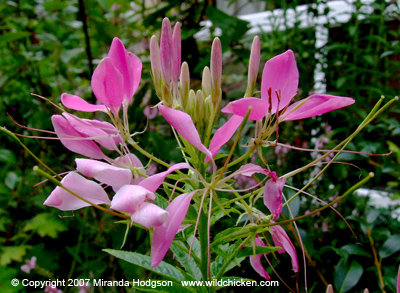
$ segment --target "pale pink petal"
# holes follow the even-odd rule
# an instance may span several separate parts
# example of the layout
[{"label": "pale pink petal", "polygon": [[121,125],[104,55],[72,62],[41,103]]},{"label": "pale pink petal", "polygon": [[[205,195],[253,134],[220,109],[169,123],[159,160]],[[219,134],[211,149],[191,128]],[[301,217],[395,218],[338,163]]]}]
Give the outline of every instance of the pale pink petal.
[{"label": "pale pink petal", "polygon": [[151,252],[152,264],[151,266],[154,267],[158,266],[165,256],[171,245],[175,236],[179,229],[185,217],[189,207],[192,198],[194,194],[194,192],[187,194],[182,194],[175,198],[169,205],[166,210],[170,215],[169,219],[166,226],[159,226],[154,229],[153,239]]},{"label": "pale pink petal", "polygon": [[207,155],[211,157],[212,155],[210,151],[202,144],[200,137],[194,124],[191,118],[188,114],[181,111],[170,108],[163,105],[159,105],[158,107],[160,111],[163,116],[171,126],[175,128],[177,132],[195,147],[202,152]]},{"label": "pale pink petal", "polygon": [[[275,113],[288,105],[297,92],[299,79],[299,74],[294,54],[291,49],[283,53],[266,62],[263,72],[261,87],[261,98],[269,102],[269,92],[271,88],[272,113]],[[278,110],[278,100],[276,92],[278,92],[281,99]]]},{"label": "pale pink petal", "polygon": [[132,183],[133,179],[131,170],[110,165],[110,164],[94,160],[84,159],[80,159],[75,159],[77,166],[77,170],[82,174],[87,177],[94,178],[102,183],[112,186],[114,188],[118,189],[125,185]]},{"label": "pale pink petal", "polygon": [[97,105],[91,104],[87,102],[80,97],[75,95],[64,93],[61,96],[61,101],[63,105],[67,108],[78,111],[87,112],[91,112],[100,111],[108,113],[107,112],[107,108],[103,105]]},{"label": "pale pink petal", "polygon": [[136,213],[131,215],[132,222],[134,222],[148,228],[155,228],[159,226],[165,226],[170,216],[169,212],[152,203],[144,202],[140,206]]},{"label": "pale pink petal", "polygon": [[[108,197],[107,194],[100,185],[93,181],[88,180],[78,174],[74,172],[70,172],[60,181],[65,187],[78,195],[94,204],[112,204]],[[49,196],[44,203],[44,205],[54,207],[59,209],[63,211],[67,211],[76,210],[90,205],[70,193],[62,188],[57,186]]]},{"label": "pale pink petal", "polygon": [[[211,140],[209,149],[213,157],[217,154],[221,147],[227,142],[228,142],[235,132],[239,127],[243,120],[243,117],[237,116],[238,115],[233,115],[225,124],[218,129]],[[206,162],[211,160],[209,156],[206,158]]]},{"label": "pale pink petal", "polygon": [[[63,115],[65,117],[75,130],[83,134],[88,137],[92,137],[95,142],[109,150],[118,150],[118,146],[113,138],[109,138],[108,133],[96,125],[101,125],[101,124],[95,122],[97,120],[92,120],[82,119],[74,115],[64,112]],[[114,126],[115,131],[117,131],[115,128]],[[116,134],[115,132],[112,134]]]},{"label": "pale pink petal", "polygon": [[153,192],[150,191],[145,188],[138,185],[126,185],[122,186],[114,196],[111,202],[111,208],[115,210],[132,214],[136,212],[142,203],[143,203],[147,200],[154,200],[155,196]]},{"label": "pale pink petal", "polygon": [[286,182],[286,178],[282,178],[277,180],[271,179],[269,179],[265,185],[264,194],[264,203],[269,210],[273,216],[274,221],[278,219],[282,211],[282,194],[283,188]]},{"label": "pale pink petal", "polygon": [[256,173],[260,173],[268,175],[270,172],[266,169],[262,168],[261,166],[250,163],[240,167],[237,171],[233,172],[237,175],[241,174],[242,175],[250,177],[251,176]]},{"label": "pale pink petal", "polygon": [[140,59],[134,54],[130,52],[128,52],[128,55],[132,64],[133,76],[132,84],[133,86],[133,93],[135,93],[139,85],[141,78],[142,67],[142,63]]},{"label": "pale pink petal", "polygon": [[156,174],[146,178],[138,184],[141,186],[152,192],[155,192],[159,187],[168,175],[173,172],[180,169],[192,169],[192,167],[186,163],[181,163],[173,165],[167,171]]},{"label": "pale pink petal", "polygon": [[[317,94],[311,96],[304,100],[301,100],[289,106],[283,115],[283,120],[298,120],[312,117],[326,113],[337,109],[351,105],[356,101],[351,98],[338,96]],[[295,109],[298,105],[304,102],[299,108]]]},{"label": "pale pink petal", "polygon": [[162,76],[165,82],[166,82],[168,86],[171,80],[171,79],[173,55],[172,48],[172,31],[170,22],[168,18],[164,18],[162,24],[160,43],[160,58],[161,62]]},{"label": "pale pink petal", "polygon": [[[121,143],[123,140],[119,134],[119,132],[115,126],[110,123],[105,121],[93,120],[83,119],[84,122],[96,127],[98,127],[99,128],[107,134],[112,135],[115,137],[109,138],[111,139],[116,143]],[[118,136],[114,136],[116,135],[118,135]]]},{"label": "pale pink petal", "polygon": [[71,124],[64,118],[60,115],[53,115],[51,118],[53,126],[57,135],[60,139],[61,143],[68,149],[74,152],[91,158],[98,159],[102,159],[106,157],[99,147],[93,141],[80,139],[78,138],[85,138],[85,135],[75,130]]},{"label": "pale pink petal", "polygon": [[[253,254],[251,257],[250,255],[250,261],[251,265],[256,272],[261,276],[268,280],[270,280],[270,276],[269,275],[265,270],[262,265],[261,260],[262,254],[257,254],[255,259]],[[255,239],[255,245],[257,246],[261,246],[265,247],[265,246],[264,242],[260,239],[258,235],[257,235]]]},{"label": "pale pink petal", "polygon": [[299,268],[298,260],[296,251],[294,246],[290,240],[290,239],[285,231],[281,226],[277,225],[274,226],[271,226],[272,231],[270,231],[271,234],[275,245],[281,247],[281,249],[277,251],[279,252],[277,253],[282,253],[287,252],[291,258],[292,265],[293,271],[297,273]]},{"label": "pale pink petal", "polygon": [[122,74],[115,68],[112,60],[108,57],[101,60],[101,61],[95,70],[92,77],[91,82],[92,89],[97,99],[106,106],[111,109],[112,113],[117,113],[121,106],[124,96],[124,80]]},{"label": "pale pink petal", "polygon": [[[116,158],[114,162],[116,166],[129,169],[136,168],[138,169],[143,168],[143,170],[144,170],[143,166],[139,159],[133,154],[130,153],[126,155],[121,157]],[[144,178],[144,177],[135,175],[134,182],[132,183],[136,185],[139,184]],[[148,175],[153,175],[148,172],[145,173]]]},{"label": "pale pink petal", "polygon": [[29,274],[31,270],[30,266],[26,264],[24,265],[22,265],[20,269],[27,274]]},{"label": "pale pink petal", "polygon": [[327,288],[326,293],[334,293],[332,285],[329,284]]},{"label": "pale pink petal", "polygon": [[36,256],[32,256],[32,258],[27,262],[28,266],[32,269],[36,268],[37,257]]},{"label": "pale pink petal", "polygon": [[257,98],[249,97],[247,98],[243,98],[232,102],[222,109],[221,112],[226,113],[232,113],[239,116],[244,117],[248,111],[250,106],[252,108],[248,120],[259,120],[265,117],[268,111],[269,104],[268,101]]}]

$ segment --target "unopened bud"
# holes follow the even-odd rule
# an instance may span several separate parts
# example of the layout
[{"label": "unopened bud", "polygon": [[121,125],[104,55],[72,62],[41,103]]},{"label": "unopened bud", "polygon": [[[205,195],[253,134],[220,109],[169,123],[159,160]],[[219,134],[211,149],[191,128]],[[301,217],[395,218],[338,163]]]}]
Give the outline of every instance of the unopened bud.
[{"label": "unopened bud", "polygon": [[253,93],[258,74],[260,59],[260,41],[258,37],[259,36],[255,36],[253,40],[250,56],[248,74],[248,82],[245,97],[249,97],[253,96]]},{"label": "unopened bud", "polygon": [[207,97],[211,95],[211,80],[210,69],[207,67],[205,67],[203,71],[202,80],[202,87],[204,92],[204,96]]},{"label": "unopened bud", "polygon": [[215,38],[212,45],[211,54],[211,61],[210,65],[211,77],[211,93],[212,103],[215,105],[219,104],[220,100],[221,97],[220,92],[222,73],[222,52],[221,43],[219,39]]},{"label": "unopened bud", "polygon": [[162,100],[164,101],[164,105],[170,107],[174,106],[173,105],[173,99],[169,86],[164,82],[163,81],[162,88]]},{"label": "unopened bud", "polygon": [[182,63],[180,78],[180,93],[182,104],[184,111],[186,111],[188,100],[189,93],[190,89],[190,74],[188,64],[185,62]]},{"label": "unopened bud", "polygon": [[185,111],[188,114],[193,118],[195,115],[194,113],[196,105],[196,95],[194,91],[195,90],[190,90],[189,92],[187,105]]},{"label": "unopened bud", "polygon": [[181,64],[181,25],[178,21],[175,25],[174,30],[172,36],[172,53],[173,51],[172,60],[172,80],[175,84],[177,82],[180,74],[181,68],[180,70]]},{"label": "unopened bud", "polygon": [[206,124],[209,123],[213,113],[213,105],[212,101],[211,96],[208,96],[204,101],[204,120]]},{"label": "unopened bud", "polygon": [[196,99],[195,116],[195,121],[196,121],[200,122],[202,118],[203,114],[203,110],[204,98],[203,94],[201,90],[198,90],[196,93]]},{"label": "unopened bud", "polygon": [[161,83],[161,69],[160,56],[160,52],[157,39],[156,36],[153,35],[150,41],[150,57],[152,72],[154,84],[157,94],[161,99],[162,94]]},{"label": "unopened bud", "polygon": [[162,76],[166,83],[169,85],[171,81],[172,62],[171,58],[172,54],[172,31],[170,22],[168,18],[164,18],[162,24],[160,44],[160,56],[161,64]]}]

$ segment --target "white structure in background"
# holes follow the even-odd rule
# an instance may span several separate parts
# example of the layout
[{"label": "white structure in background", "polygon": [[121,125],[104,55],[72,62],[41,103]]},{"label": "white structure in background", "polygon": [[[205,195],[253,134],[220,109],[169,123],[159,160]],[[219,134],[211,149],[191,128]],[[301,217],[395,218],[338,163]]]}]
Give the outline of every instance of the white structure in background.
[{"label": "white structure in background", "polygon": [[[267,33],[278,30],[283,31],[294,27],[295,23],[299,21],[299,27],[302,28],[316,27],[316,48],[320,49],[327,43],[329,31],[325,26],[328,22],[332,25],[345,23],[350,19],[351,15],[354,11],[354,7],[352,4],[356,0],[350,0],[330,1],[325,4],[319,4],[299,5],[296,9],[276,9],[272,11],[266,11],[247,14],[242,14],[249,11],[258,11],[255,9],[264,9],[266,3],[256,2],[250,2],[242,0],[238,0],[232,5],[228,7],[226,1],[218,2],[218,8],[228,13],[233,14],[237,12],[242,15],[238,15],[238,19],[247,20],[250,24],[249,35],[253,35],[263,33]],[[314,72],[314,89],[315,93],[326,93],[326,88],[325,75],[322,69],[328,65],[324,63],[323,53],[322,49],[320,53],[316,53],[315,58],[319,60]],[[210,38],[210,34],[209,29],[212,25],[211,21],[204,21],[200,24],[205,28],[194,36],[200,40],[206,40]],[[374,0],[360,0],[364,4],[361,11],[367,14],[373,12],[373,8],[371,4]],[[398,4],[391,4],[384,13],[389,15],[393,12],[398,12]],[[320,16],[316,16],[308,13],[309,5],[311,5],[318,10]],[[329,9],[328,15],[323,15],[323,11],[328,7]],[[216,35],[222,34],[221,30],[214,31]],[[360,14],[359,19],[365,18],[363,14]]]},{"label": "white structure in background", "polygon": [[[371,190],[364,188],[360,188],[355,192],[358,196],[369,197],[369,201],[368,204],[375,207],[375,208],[382,209],[380,208],[385,209],[392,208],[398,206],[400,206],[400,199],[393,200],[390,198],[390,194],[388,192],[375,190]],[[397,220],[400,221],[400,208],[396,208],[392,213],[392,217]]]}]

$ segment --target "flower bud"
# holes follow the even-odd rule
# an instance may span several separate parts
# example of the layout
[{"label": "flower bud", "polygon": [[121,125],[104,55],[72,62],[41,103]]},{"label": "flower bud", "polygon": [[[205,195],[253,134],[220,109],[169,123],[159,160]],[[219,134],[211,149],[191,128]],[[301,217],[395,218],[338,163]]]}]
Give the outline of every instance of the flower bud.
[{"label": "flower bud", "polygon": [[161,97],[164,102],[164,105],[170,107],[174,106],[173,105],[173,99],[169,86],[164,82],[163,81],[162,92],[162,97]]},{"label": "flower bud", "polygon": [[174,30],[172,36],[172,54],[173,52],[172,59],[172,82],[177,83],[180,73],[181,69],[181,25],[178,21],[175,25]]},{"label": "flower bud", "polygon": [[211,96],[208,96],[204,101],[204,119],[205,123],[210,123],[210,119],[212,115],[213,111],[213,105],[212,101]]},{"label": "flower bud", "polygon": [[255,36],[253,40],[250,56],[248,74],[248,82],[245,97],[252,97],[258,73],[260,60],[260,41],[258,37],[259,36]]},{"label": "flower bud", "polygon": [[210,65],[211,77],[211,92],[212,102],[214,106],[218,105],[221,99],[220,91],[222,74],[222,52],[221,43],[219,39],[215,38],[212,45],[211,54],[211,61]]},{"label": "flower bud", "polygon": [[172,67],[171,56],[173,56],[172,51],[172,31],[170,22],[168,18],[164,18],[162,24],[160,43],[160,58],[161,62],[162,76],[166,83],[169,85],[171,81]]},{"label": "flower bud", "polygon": [[196,99],[195,116],[195,120],[196,122],[200,122],[202,118],[203,112],[203,106],[204,98],[203,94],[201,90],[198,90],[196,93]]},{"label": "flower bud", "polygon": [[160,50],[158,44],[157,38],[153,35],[151,38],[150,43],[150,57],[152,72],[154,83],[155,88],[158,96],[161,97],[161,91],[162,93],[161,86],[161,67],[160,54]]},{"label": "flower bud", "polygon": [[207,67],[205,67],[203,71],[202,80],[202,86],[205,98],[211,95],[211,80],[210,69]]},{"label": "flower bud", "polygon": [[196,106],[196,95],[193,89],[189,91],[188,99],[185,111],[188,114],[192,117],[194,117],[194,110]]},{"label": "flower bud", "polygon": [[182,63],[180,78],[180,93],[182,104],[183,109],[186,111],[189,96],[190,86],[190,76],[188,64],[185,62]]}]

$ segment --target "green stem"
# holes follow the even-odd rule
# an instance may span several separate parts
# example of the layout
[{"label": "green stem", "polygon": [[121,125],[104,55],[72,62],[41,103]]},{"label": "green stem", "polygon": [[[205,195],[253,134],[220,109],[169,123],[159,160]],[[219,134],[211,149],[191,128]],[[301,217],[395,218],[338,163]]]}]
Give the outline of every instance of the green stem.
[{"label": "green stem", "polygon": [[208,239],[208,224],[207,213],[203,212],[203,210],[199,210],[200,215],[198,227],[198,233],[199,237],[201,258],[200,265],[200,270],[204,281],[209,279],[208,273],[209,271],[208,264],[208,244],[209,246]]},{"label": "green stem", "polygon": [[138,143],[134,142],[132,139],[128,139],[127,142],[134,148],[139,152],[150,159],[168,168],[172,167],[167,163],[158,158],[151,154],[146,151],[139,146]]}]

